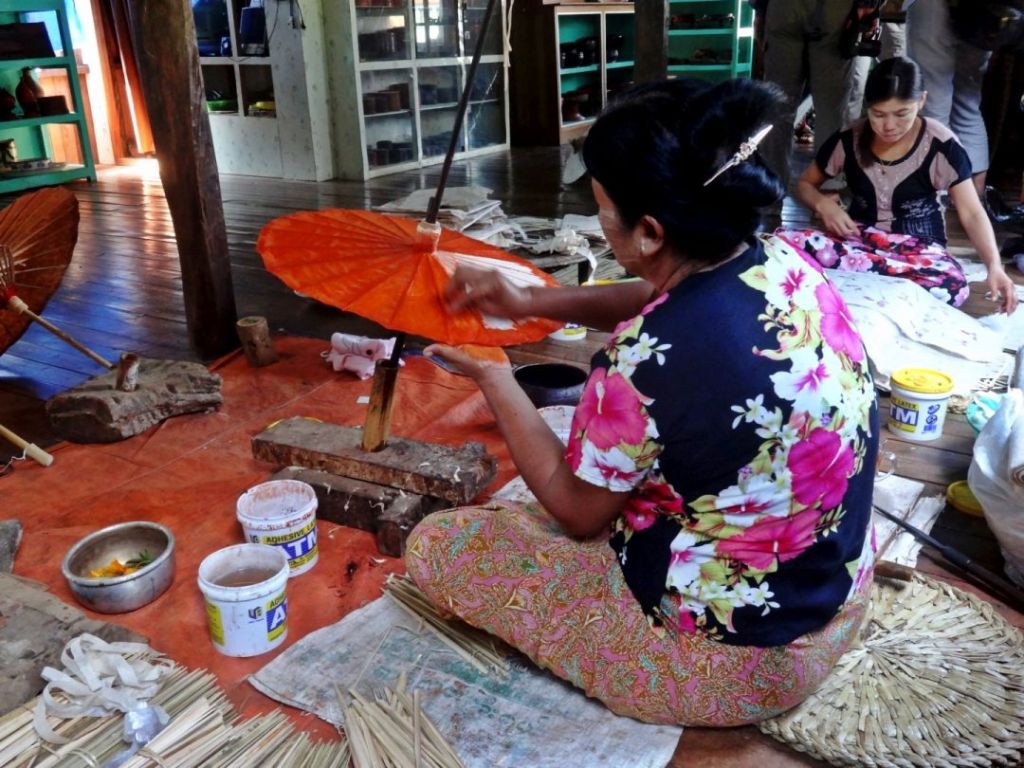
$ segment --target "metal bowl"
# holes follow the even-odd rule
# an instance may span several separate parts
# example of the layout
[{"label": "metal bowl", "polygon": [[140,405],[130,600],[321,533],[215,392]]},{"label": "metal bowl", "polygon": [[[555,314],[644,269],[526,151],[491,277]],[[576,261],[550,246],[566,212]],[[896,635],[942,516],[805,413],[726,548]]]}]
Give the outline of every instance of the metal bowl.
[{"label": "metal bowl", "polygon": [[576,405],[580,399],[588,373],[584,370],[572,365],[557,363],[540,363],[521,366],[514,371],[514,377],[536,407],[559,405]]},{"label": "metal bowl", "polygon": [[[136,521],[113,525],[90,534],[73,545],[63,560],[62,571],[76,599],[89,609],[102,613],[123,613],[142,607],[159,597],[172,583],[175,571],[174,558],[175,538],[168,528],[153,522]],[[114,558],[126,563],[144,551],[152,553],[154,560],[133,573],[115,577],[99,578],[89,576],[90,571],[106,565]]]}]

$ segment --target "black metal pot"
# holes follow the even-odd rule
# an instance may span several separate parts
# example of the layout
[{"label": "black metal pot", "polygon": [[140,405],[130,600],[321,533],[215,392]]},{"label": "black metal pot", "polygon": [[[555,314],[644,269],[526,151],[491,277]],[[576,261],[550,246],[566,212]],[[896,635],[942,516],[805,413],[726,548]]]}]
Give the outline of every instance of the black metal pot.
[{"label": "black metal pot", "polygon": [[588,375],[586,371],[575,366],[557,363],[541,363],[521,366],[514,371],[514,377],[536,407],[559,405],[576,405],[580,399],[586,379]]}]

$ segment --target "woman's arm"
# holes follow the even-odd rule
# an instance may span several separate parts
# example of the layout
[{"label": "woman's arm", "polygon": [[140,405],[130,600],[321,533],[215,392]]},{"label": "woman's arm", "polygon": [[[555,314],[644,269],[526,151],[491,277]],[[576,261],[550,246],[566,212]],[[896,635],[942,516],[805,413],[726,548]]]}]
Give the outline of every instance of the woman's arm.
[{"label": "woman's arm", "polygon": [[987,283],[992,299],[1001,301],[1001,309],[1009,314],[1013,312],[1017,304],[1015,285],[1003,268],[991,222],[983,208],[974,185],[967,179],[949,188],[949,196],[956,209],[960,221],[971,243],[988,270]]},{"label": "woman's arm", "polygon": [[851,237],[859,234],[859,228],[846,212],[832,197],[822,194],[819,190],[821,186],[828,178],[818,166],[816,162],[812,162],[798,179],[796,197],[806,206],[816,213],[822,220],[826,230],[842,237]]},{"label": "woman's arm", "polygon": [[624,507],[629,494],[614,492],[588,483],[575,476],[564,458],[565,448],[543,419],[515,380],[511,368],[482,363],[449,346],[433,345],[425,349],[425,354],[438,356],[453,364],[478,384],[495,416],[500,430],[509,448],[514,462],[527,486],[546,510],[556,519],[569,534],[578,537],[592,537],[605,532]]},{"label": "woman's arm", "polygon": [[643,280],[625,281],[612,285],[557,288],[545,286],[525,287],[514,285],[497,272],[460,266],[453,275],[446,288],[445,296],[453,313],[471,307],[494,316],[515,319],[526,317],[541,317],[582,324],[601,330],[612,330],[618,323],[637,315],[643,307],[654,298],[655,288]]}]

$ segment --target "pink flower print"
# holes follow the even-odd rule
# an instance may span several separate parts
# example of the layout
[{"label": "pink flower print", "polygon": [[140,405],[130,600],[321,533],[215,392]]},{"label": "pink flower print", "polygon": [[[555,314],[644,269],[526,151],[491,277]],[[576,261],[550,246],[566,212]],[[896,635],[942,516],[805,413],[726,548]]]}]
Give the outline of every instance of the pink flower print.
[{"label": "pink flower print", "polygon": [[617,492],[624,492],[632,490],[643,476],[645,470],[638,468],[635,461],[616,447],[604,451],[598,450],[592,442],[585,442],[582,447],[582,455],[577,474],[592,483]]},{"label": "pink flower print", "polygon": [[657,515],[683,515],[683,500],[667,482],[649,482],[639,489],[637,494],[630,497],[623,511],[624,516],[629,526],[635,531],[641,531],[651,526],[655,521]]},{"label": "pink flower print", "polygon": [[966,300],[970,294],[970,290],[969,286],[964,286],[956,295],[953,300],[952,303],[953,306],[958,307],[962,305]]},{"label": "pink flower print", "polygon": [[668,297],[668,293],[662,293],[657,297],[643,307],[640,312],[640,315],[644,316],[649,314],[654,309],[666,301]]},{"label": "pink flower print", "polygon": [[839,260],[839,254],[830,241],[819,250],[815,252],[815,257],[822,267],[830,268],[834,267]]},{"label": "pink flower print", "polygon": [[720,542],[718,546],[719,554],[732,558],[758,571],[769,571],[778,562],[784,562],[797,557],[814,543],[814,532],[821,513],[815,509],[808,509],[791,517],[783,518],[765,518],[746,529],[742,534]]},{"label": "pink flower print", "polygon": [[666,585],[681,592],[692,592],[691,586],[701,578],[701,566],[713,560],[716,555],[714,542],[697,543],[697,536],[684,530],[679,532],[670,544],[670,555]]},{"label": "pink flower print", "polygon": [[681,605],[678,614],[678,623],[676,627],[676,631],[690,634],[695,634],[697,630],[697,626],[692,613],[685,605]]},{"label": "pink flower print", "polygon": [[624,443],[628,445],[640,445],[644,440],[647,421],[640,396],[626,378],[614,371],[610,373],[604,368],[595,368],[590,374],[574,416],[573,432],[585,432],[585,439],[601,450]]},{"label": "pink flower print", "polygon": [[861,272],[867,272],[871,270],[873,262],[870,256],[866,253],[858,249],[848,249],[843,255],[840,261],[840,269],[848,271]]},{"label": "pink flower print", "polygon": [[565,459],[574,473],[578,470],[582,459],[582,441],[580,435],[574,429],[566,446]]},{"label": "pink flower print", "polygon": [[787,465],[792,475],[793,495],[799,503],[811,506],[820,501],[820,508],[827,511],[836,507],[842,500],[854,467],[854,452],[851,446],[843,443],[839,434],[818,427],[806,438],[793,446],[787,459]]},{"label": "pink flower print", "polygon": [[851,361],[858,362],[864,360],[864,349],[851,314],[840,295],[830,283],[822,283],[814,290],[822,313],[821,326],[821,333],[827,344],[838,354],[845,353]]}]

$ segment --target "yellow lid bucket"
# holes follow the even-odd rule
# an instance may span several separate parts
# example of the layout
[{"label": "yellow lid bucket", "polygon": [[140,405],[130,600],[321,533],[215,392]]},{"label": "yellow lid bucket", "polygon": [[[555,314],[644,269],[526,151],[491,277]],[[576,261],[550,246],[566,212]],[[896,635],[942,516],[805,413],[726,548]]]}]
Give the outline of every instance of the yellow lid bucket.
[{"label": "yellow lid bucket", "polygon": [[909,440],[928,441],[941,438],[948,399],[953,389],[953,379],[948,375],[936,370],[921,368],[904,368],[893,373],[891,377],[890,411],[887,425],[889,430]]}]

